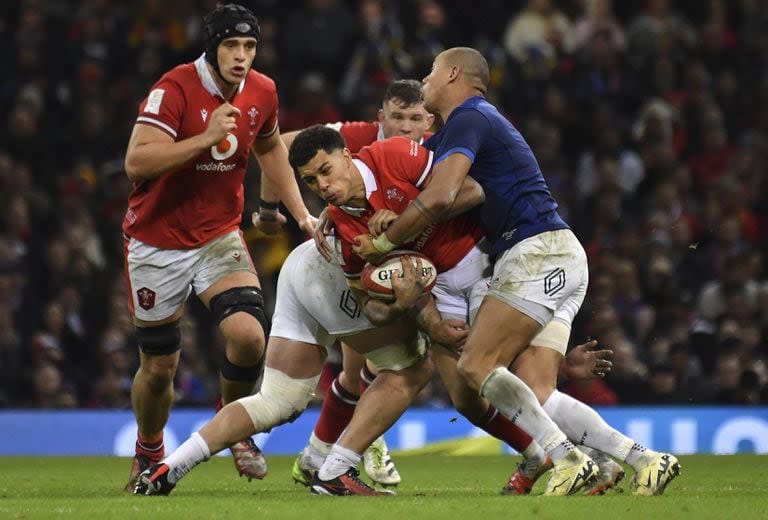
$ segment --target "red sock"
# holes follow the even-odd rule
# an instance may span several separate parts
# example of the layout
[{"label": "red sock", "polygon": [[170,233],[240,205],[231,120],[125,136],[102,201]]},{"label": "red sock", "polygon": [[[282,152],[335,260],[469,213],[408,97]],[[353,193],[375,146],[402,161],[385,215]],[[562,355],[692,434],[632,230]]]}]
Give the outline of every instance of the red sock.
[{"label": "red sock", "polygon": [[320,416],[315,426],[314,433],[319,440],[331,444],[335,443],[338,438],[350,422],[356,406],[358,398],[346,390],[341,386],[336,377],[331,384],[328,392],[323,401]]},{"label": "red sock", "polygon": [[531,436],[512,422],[492,406],[489,406],[488,411],[483,419],[476,425],[493,436],[505,442],[520,453],[524,452],[533,440]]},{"label": "red sock", "polygon": [[361,394],[371,385],[376,377],[376,375],[368,368],[367,364],[364,364],[360,372],[361,381],[360,386],[360,390]]},{"label": "red sock", "polygon": [[143,456],[148,458],[153,461],[160,461],[164,456],[164,447],[163,432],[161,432],[158,437],[150,440],[143,438],[141,434],[138,434],[138,438],[135,445],[135,452],[137,456]]}]

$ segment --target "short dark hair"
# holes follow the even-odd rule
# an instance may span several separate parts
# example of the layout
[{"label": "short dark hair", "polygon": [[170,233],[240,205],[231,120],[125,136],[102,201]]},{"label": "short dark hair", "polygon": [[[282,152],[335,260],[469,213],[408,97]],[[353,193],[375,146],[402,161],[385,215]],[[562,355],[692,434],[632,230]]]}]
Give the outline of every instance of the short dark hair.
[{"label": "short dark hair", "polygon": [[298,173],[298,168],[305,165],[315,157],[320,149],[329,154],[337,150],[344,149],[346,145],[341,133],[334,129],[323,125],[314,125],[298,133],[290,147],[289,154],[289,163],[296,173]]},{"label": "short dark hair", "polygon": [[394,100],[399,100],[404,106],[409,107],[418,103],[422,102],[423,98],[422,86],[420,82],[416,80],[409,79],[405,80],[398,80],[390,83],[385,92],[383,99],[384,102]]}]

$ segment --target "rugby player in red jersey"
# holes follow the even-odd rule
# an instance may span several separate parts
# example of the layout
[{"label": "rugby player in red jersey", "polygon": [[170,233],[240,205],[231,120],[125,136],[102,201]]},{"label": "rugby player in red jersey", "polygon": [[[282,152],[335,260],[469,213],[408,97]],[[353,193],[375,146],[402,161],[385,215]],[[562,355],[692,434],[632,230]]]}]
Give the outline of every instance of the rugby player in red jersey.
[{"label": "rugby player in red jersey", "polygon": [[[290,163],[312,190],[330,204],[329,213],[336,227],[336,236],[340,239],[344,270],[353,288],[357,286],[364,261],[352,252],[357,236],[367,233],[371,222],[384,210],[397,214],[404,210],[429,181],[433,154],[412,140],[395,137],[364,148],[355,157],[346,149],[339,133],[327,127],[315,126],[302,132],[293,143],[289,155]],[[487,276],[491,261],[482,249],[483,231],[471,214],[462,214],[449,220],[435,224],[409,240],[403,247],[422,252],[432,259],[440,274],[433,290],[436,306],[443,318],[466,320],[477,310],[469,304],[474,286]],[[520,451],[531,443],[530,437],[499,413],[457,376],[455,353],[436,345],[432,352],[455,407],[473,423],[492,434],[510,443]],[[313,491],[334,494],[334,481],[359,462],[361,456],[351,446],[361,447],[360,439],[370,438],[370,432],[349,426],[336,443],[312,482]],[[463,200],[456,208],[467,207]],[[462,194],[472,193],[462,186]],[[483,200],[480,192],[476,200]]]},{"label": "rugby player in red jersey", "polygon": [[[216,320],[226,340],[226,354],[221,367],[221,401],[222,405],[251,393],[261,370],[268,323],[258,278],[239,230],[243,208],[243,183],[249,152],[255,154],[263,172],[302,230],[311,234],[315,223],[303,203],[277,126],[278,98],[273,80],[251,69],[260,35],[258,21],[251,11],[237,4],[215,7],[204,19],[205,54],[193,62],[179,65],[162,76],[142,102],[126,152],[125,171],[133,184],[123,225],[126,271],[132,312],[140,350],[140,365],[132,385],[132,404],[138,425],[138,437],[128,490],[132,490],[136,475],[164,457],[163,431],[173,400],[173,379],[179,359],[180,325],[184,303],[193,289]],[[237,472],[250,478],[263,478],[266,473],[265,460],[250,438],[232,446]]]}]

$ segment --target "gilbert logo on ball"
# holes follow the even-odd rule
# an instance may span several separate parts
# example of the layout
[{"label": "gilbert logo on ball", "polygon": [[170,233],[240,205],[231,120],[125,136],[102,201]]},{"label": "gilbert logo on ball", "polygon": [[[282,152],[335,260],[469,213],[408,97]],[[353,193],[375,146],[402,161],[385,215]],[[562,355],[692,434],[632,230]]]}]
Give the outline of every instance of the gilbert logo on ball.
[{"label": "gilbert logo on ball", "polygon": [[361,274],[361,287],[372,297],[385,300],[394,300],[394,294],[392,288],[392,279],[403,277],[402,264],[405,255],[410,256],[414,266],[419,265],[417,260],[421,260],[421,268],[425,286],[424,293],[429,292],[435,284],[437,273],[435,266],[431,260],[421,253],[415,251],[399,250],[388,254],[380,265],[366,264]]}]

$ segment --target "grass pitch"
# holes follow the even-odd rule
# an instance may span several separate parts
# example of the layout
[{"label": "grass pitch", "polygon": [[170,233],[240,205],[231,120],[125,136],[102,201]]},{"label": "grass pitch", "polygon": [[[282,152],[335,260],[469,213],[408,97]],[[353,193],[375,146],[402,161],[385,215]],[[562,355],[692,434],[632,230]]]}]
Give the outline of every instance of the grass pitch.
[{"label": "grass pitch", "polygon": [[[129,459],[113,457],[89,458],[70,457],[0,458],[0,518],[185,518],[304,519],[379,519],[405,520],[427,518],[475,520],[498,518],[565,518],[572,519],[621,518],[715,518],[744,520],[768,517],[768,456],[681,456],[682,472],[661,497],[635,497],[629,492],[630,469],[623,484],[626,490],[622,495],[612,491],[601,497],[505,497],[498,494],[518,458],[505,456],[461,456],[419,455],[394,457],[403,480],[397,496],[377,498],[311,496],[307,489],[293,483],[289,475],[293,457],[269,456],[270,472],[265,481],[249,481],[237,477],[230,458],[217,458],[200,466],[184,479],[169,497],[144,497],[128,495],[122,491],[129,469]],[[534,490],[534,496],[543,492],[543,479]]]}]

